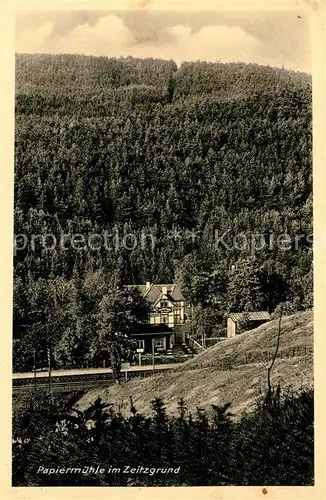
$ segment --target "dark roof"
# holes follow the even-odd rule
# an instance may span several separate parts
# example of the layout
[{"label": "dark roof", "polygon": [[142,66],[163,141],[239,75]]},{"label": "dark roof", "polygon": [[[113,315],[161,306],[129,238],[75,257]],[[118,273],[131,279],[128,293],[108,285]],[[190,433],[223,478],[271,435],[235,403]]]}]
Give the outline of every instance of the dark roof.
[{"label": "dark roof", "polygon": [[138,285],[137,284],[134,284],[130,285],[126,285],[126,288],[131,289],[132,289],[139,288],[137,289],[141,292],[140,293],[144,295],[144,294],[146,290],[146,285],[142,284]]},{"label": "dark roof", "polygon": [[141,323],[143,324],[134,325],[131,330],[131,334],[148,333],[173,333],[173,329],[164,324],[159,324]]},{"label": "dark roof", "polygon": [[141,337],[148,336],[157,336],[170,335],[174,333],[173,331],[169,331],[163,330],[164,331],[152,332],[151,331],[147,332],[148,331],[133,333],[131,334],[131,338]]},{"label": "dark roof", "polygon": [[140,291],[144,297],[147,301],[153,304],[159,300],[163,295],[163,287],[167,287],[167,296],[172,302],[177,301],[186,301],[182,293],[180,286],[177,284],[150,284],[148,288],[147,286],[142,284],[143,285],[137,285]]},{"label": "dark roof", "polygon": [[270,314],[266,311],[259,311],[253,312],[247,311],[249,312],[234,313],[230,313],[228,317],[233,321],[236,322],[244,318],[248,319],[248,321],[254,321],[269,320],[271,319]]},{"label": "dark roof", "polygon": [[137,286],[139,290],[142,294],[144,294],[146,290],[146,285],[135,285],[133,286]]}]

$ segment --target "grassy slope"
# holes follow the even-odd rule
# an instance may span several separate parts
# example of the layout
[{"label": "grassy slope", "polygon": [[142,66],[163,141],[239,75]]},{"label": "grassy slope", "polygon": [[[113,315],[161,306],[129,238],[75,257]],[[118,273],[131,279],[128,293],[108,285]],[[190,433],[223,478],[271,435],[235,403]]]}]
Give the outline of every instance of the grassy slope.
[{"label": "grassy slope", "polygon": [[[232,401],[232,411],[236,414],[246,408],[250,408],[254,403],[257,397],[265,389],[267,382],[267,371],[270,361],[258,363],[244,364],[231,370],[222,371],[215,367],[204,367],[216,360],[230,355],[234,358],[242,359],[246,352],[272,350],[276,342],[279,321],[275,320],[251,331],[216,345],[184,364],[181,369],[168,373],[144,379],[133,380],[120,386],[115,386],[104,389],[96,389],[89,392],[80,400],[78,406],[83,409],[98,396],[105,400],[120,406],[122,413],[129,413],[129,396],[132,395],[136,408],[145,413],[149,413],[151,408],[150,402],[156,397],[161,397],[164,401],[169,412],[175,413],[177,407],[177,403],[182,396],[188,408],[192,412],[196,410],[196,406],[209,409],[211,404],[221,404]],[[313,383],[313,370],[312,353],[306,356],[281,359],[276,359],[272,374],[272,382],[275,386],[279,380],[283,388],[288,387],[296,389]],[[313,312],[303,312],[282,319],[282,331],[280,343],[280,349],[285,349],[296,346],[312,346],[313,336]],[[195,368],[200,363],[203,368]]]}]

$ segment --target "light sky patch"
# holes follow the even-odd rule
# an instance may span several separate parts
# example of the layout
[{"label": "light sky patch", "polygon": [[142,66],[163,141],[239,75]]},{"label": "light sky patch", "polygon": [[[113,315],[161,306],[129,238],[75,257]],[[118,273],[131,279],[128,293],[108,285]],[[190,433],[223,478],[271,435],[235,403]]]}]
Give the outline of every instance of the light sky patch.
[{"label": "light sky patch", "polygon": [[200,12],[163,12],[146,10],[147,6],[138,10],[120,11],[52,11],[20,13],[17,17],[16,30],[16,51],[20,53],[73,53],[113,57],[124,57],[131,56],[145,58],[149,57],[175,60],[179,64],[184,61],[204,60],[214,62],[251,62],[301,71],[311,72],[311,46],[309,28],[309,16],[305,11],[300,14],[293,10],[285,11],[241,11],[225,10],[210,12],[204,10]]}]

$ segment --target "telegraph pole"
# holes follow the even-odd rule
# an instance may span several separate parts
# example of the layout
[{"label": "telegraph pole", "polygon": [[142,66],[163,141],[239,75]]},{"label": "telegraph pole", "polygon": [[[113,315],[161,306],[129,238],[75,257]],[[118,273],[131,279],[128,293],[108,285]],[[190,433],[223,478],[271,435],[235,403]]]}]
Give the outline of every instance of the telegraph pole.
[{"label": "telegraph pole", "polygon": [[191,334],[193,337],[193,321],[194,317],[193,312],[193,303],[191,303]]},{"label": "telegraph pole", "polygon": [[49,337],[48,338],[48,346],[47,350],[48,364],[48,373],[49,391],[51,402],[53,399],[52,387],[51,370],[51,345]]},{"label": "telegraph pole", "polygon": [[33,351],[34,361],[34,387],[36,390],[36,348],[34,344],[34,353]]},{"label": "telegraph pole", "polygon": [[155,371],[155,340],[153,337],[152,342],[152,360],[153,374]]}]

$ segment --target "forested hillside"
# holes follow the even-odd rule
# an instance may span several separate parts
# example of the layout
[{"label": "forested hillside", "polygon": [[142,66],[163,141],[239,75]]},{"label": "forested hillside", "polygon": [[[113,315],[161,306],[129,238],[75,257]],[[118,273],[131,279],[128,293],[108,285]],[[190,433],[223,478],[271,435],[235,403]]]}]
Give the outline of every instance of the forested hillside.
[{"label": "forested hillside", "polygon": [[[308,75],[255,65],[235,64],[184,63],[178,69],[173,61],[100,58],[70,55],[16,55],[15,206],[15,235],[26,235],[16,239],[14,289],[14,330],[16,359],[32,360],[35,344],[42,359],[44,338],[53,336],[57,361],[78,363],[81,346],[91,357],[101,349],[95,338],[108,317],[102,298],[110,295],[112,305],[115,287],[131,283],[180,281],[188,298],[195,306],[195,319],[198,330],[205,328],[208,334],[221,323],[227,310],[272,309],[286,300],[291,310],[302,310],[312,306],[312,178],[311,83]],[[86,236],[97,234],[95,245],[70,244],[74,234]],[[281,246],[274,241],[285,232],[289,237],[286,245]],[[84,343],[92,331],[92,348]],[[105,231],[110,245],[102,243]],[[217,239],[226,232],[225,244]],[[66,234],[64,244],[59,244],[61,234]],[[260,246],[262,236],[268,244]]]}]

